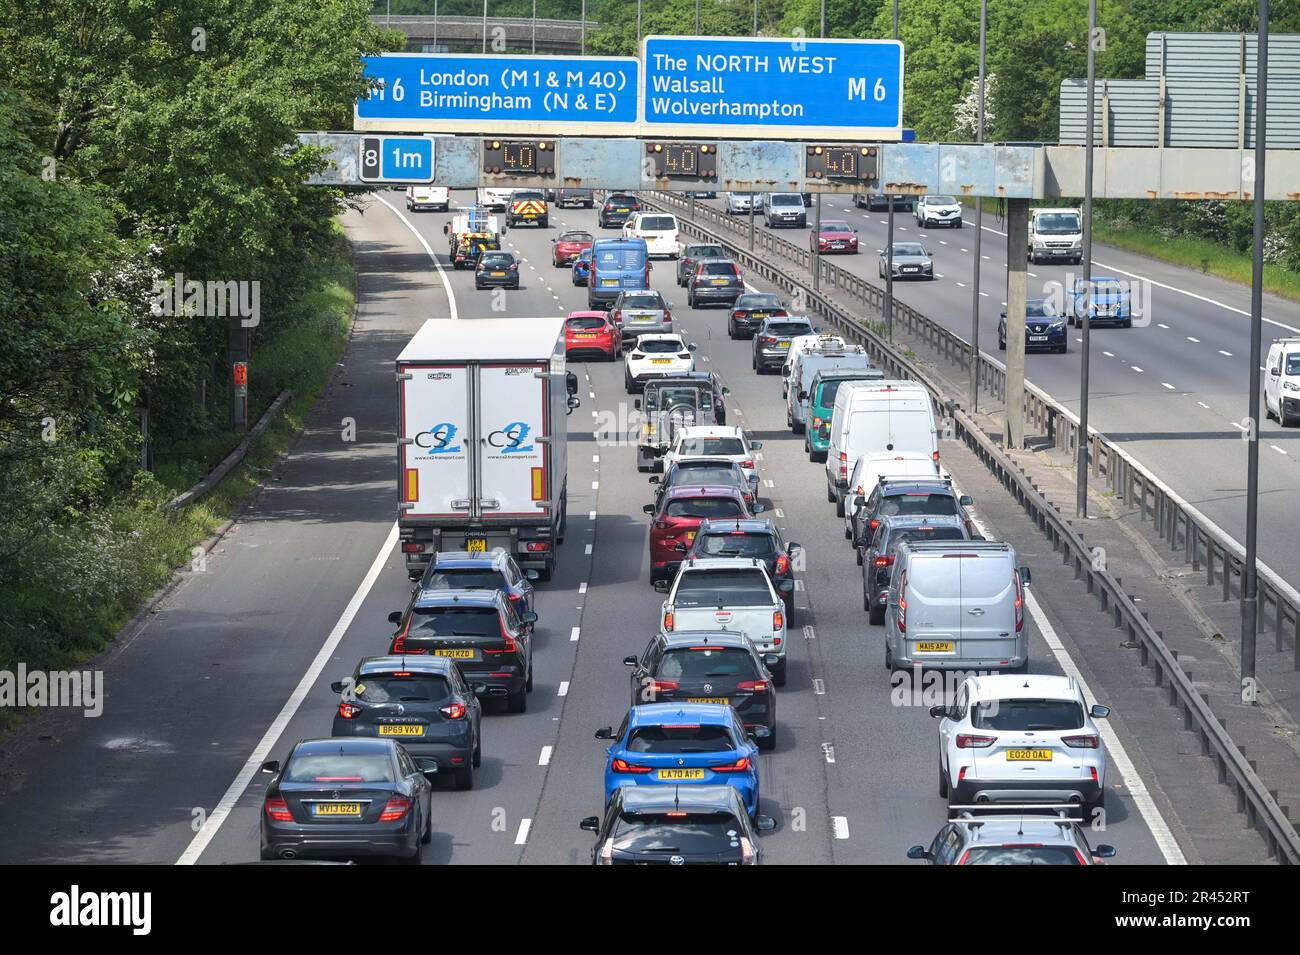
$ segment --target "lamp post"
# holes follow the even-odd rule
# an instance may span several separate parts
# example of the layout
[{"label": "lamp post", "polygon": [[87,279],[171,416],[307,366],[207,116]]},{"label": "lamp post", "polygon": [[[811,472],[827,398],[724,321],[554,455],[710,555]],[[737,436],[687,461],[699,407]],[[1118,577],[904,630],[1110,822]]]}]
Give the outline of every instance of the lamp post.
[{"label": "lamp post", "polygon": [[[1088,463],[1089,445],[1088,431],[1090,346],[1090,314],[1093,298],[1091,284],[1092,260],[1092,222],[1094,118],[1096,6],[1096,0],[1090,0],[1088,30],[1085,153],[1085,170],[1083,218],[1082,285],[1084,297],[1081,324],[1081,367],[1079,427],[1077,440],[1076,477],[1076,515],[1081,518],[1087,518]],[[1067,294],[1072,303],[1076,301],[1072,289]]]},{"label": "lamp post", "polygon": [[[895,214],[894,197],[892,193],[887,195],[888,208],[886,256],[886,284],[883,302],[883,316],[886,327],[887,340],[892,343],[893,281],[893,251],[895,228]],[[899,11],[898,0],[893,0],[893,39],[899,39]]]},{"label": "lamp post", "polygon": [[[972,299],[972,351],[969,386],[969,396],[972,413],[978,412],[980,355],[979,338],[982,222],[982,197],[977,196],[975,200],[975,235],[973,247],[974,255]],[[981,0],[977,105],[976,142],[982,144],[984,139],[986,60],[987,0]]]}]

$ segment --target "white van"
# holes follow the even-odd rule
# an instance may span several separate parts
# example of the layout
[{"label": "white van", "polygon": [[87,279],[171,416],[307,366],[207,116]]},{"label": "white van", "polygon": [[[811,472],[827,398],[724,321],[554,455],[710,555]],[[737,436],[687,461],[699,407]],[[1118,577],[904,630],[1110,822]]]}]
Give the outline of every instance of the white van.
[{"label": "white van", "polygon": [[1023,673],[1028,671],[1027,635],[1024,629],[1024,586],[1030,582],[1029,568],[1017,567],[1015,550],[1009,544],[989,541],[905,541],[898,545],[885,614],[885,663],[892,671],[917,666],[939,669],[1006,670]]},{"label": "white van", "polygon": [[1028,257],[1033,264],[1043,261],[1066,260],[1073,264],[1081,264],[1083,251],[1082,210],[1075,208],[1030,208],[1029,213]]},{"label": "white van", "polygon": [[640,238],[645,240],[650,257],[661,256],[676,259],[681,252],[680,229],[676,216],[670,213],[652,212],[634,212],[624,225],[622,232],[624,238]]},{"label": "white van", "polygon": [[429,186],[412,186],[407,188],[405,203],[408,211],[414,211],[420,209],[433,209],[439,211],[448,211],[450,203],[449,189],[445,187]]},{"label": "white van", "polygon": [[477,188],[477,204],[487,208],[492,211],[505,211],[509,208],[514,188]]},{"label": "white van", "polygon": [[928,455],[938,463],[937,431],[931,399],[926,389],[918,383],[899,380],[876,381],[853,381],[837,391],[830,427],[829,447],[825,465],[828,501],[835,502],[837,516],[843,517],[849,479],[860,454],[915,452]]},{"label": "white van", "polygon": [[1284,428],[1294,420],[1300,420],[1300,338],[1277,339],[1271,344],[1268,353],[1264,386],[1266,417],[1275,417]]},{"label": "white van", "polygon": [[798,336],[791,340],[788,353],[782,368],[782,397],[787,398],[795,364],[803,353],[811,349],[844,349],[848,347],[846,341],[839,335],[824,332]]}]

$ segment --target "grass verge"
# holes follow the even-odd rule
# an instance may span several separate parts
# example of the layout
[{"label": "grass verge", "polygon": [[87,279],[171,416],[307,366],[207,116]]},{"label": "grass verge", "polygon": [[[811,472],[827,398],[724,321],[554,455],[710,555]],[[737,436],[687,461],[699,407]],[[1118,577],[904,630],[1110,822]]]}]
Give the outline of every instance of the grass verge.
[{"label": "grass verge", "polygon": [[[197,566],[204,558],[199,544],[224,523],[253,495],[260,480],[293,439],[330,378],[347,342],[355,300],[356,276],[350,247],[340,224],[335,221],[334,242],[317,263],[320,284],[292,306],[292,324],[254,356],[263,374],[256,406],[265,408],[284,387],[292,389],[294,397],[251,447],[245,460],[200,501],[174,512],[163,507],[197,467],[200,474],[238,443],[238,435],[205,443],[202,463],[173,466],[162,479],[146,471],[136,474],[130,495],[96,510],[75,526],[53,528],[26,560],[21,586],[3,588],[10,602],[0,626],[0,671],[15,671],[20,660],[29,670],[69,670],[101,651],[148,598],[182,565]],[[23,711],[6,705],[0,708],[0,732],[20,719]]]}]

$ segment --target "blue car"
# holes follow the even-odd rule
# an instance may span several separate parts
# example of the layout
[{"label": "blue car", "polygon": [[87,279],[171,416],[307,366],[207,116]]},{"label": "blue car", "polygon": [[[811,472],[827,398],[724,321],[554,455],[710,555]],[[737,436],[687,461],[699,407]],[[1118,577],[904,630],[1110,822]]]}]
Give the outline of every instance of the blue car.
[{"label": "blue car", "polygon": [[710,703],[656,703],[632,707],[616,735],[609,726],[596,731],[595,738],[614,741],[609,747],[604,779],[606,806],[621,787],[689,784],[706,785],[729,785],[737,789],[751,818],[759,808],[758,745],[747,733],[730,705]]},{"label": "blue car", "polygon": [[[1053,304],[1049,299],[1026,301],[1026,330],[1025,345],[1026,351],[1043,350],[1064,353],[1068,350],[1068,341],[1065,316],[1057,314]],[[998,350],[1006,350],[1007,312],[1002,310],[998,327]]]},{"label": "blue car", "polygon": [[1069,321],[1073,325],[1081,325],[1087,307],[1090,326],[1112,324],[1127,328],[1132,326],[1132,308],[1129,284],[1113,277],[1095,275],[1092,279],[1092,302],[1088,303],[1088,287],[1082,279],[1077,279],[1072,294],[1072,304]]},{"label": "blue car", "polygon": [[571,267],[571,278],[573,286],[587,286],[590,277],[591,257],[592,253],[590,249],[584,249],[573,263]]}]

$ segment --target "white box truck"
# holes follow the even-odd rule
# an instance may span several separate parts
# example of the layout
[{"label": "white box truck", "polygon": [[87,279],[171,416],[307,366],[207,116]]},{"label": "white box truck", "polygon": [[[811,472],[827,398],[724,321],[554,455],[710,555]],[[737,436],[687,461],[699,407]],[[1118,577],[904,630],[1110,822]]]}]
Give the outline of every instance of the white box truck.
[{"label": "white box truck", "polygon": [[563,542],[567,508],[567,415],[579,405],[576,376],[566,370],[563,317],[427,321],[397,357],[399,532],[408,574],[418,578],[435,553],[445,550],[491,551],[498,546],[507,549],[523,569],[537,569],[540,579],[549,579],[554,571],[557,545]]}]

